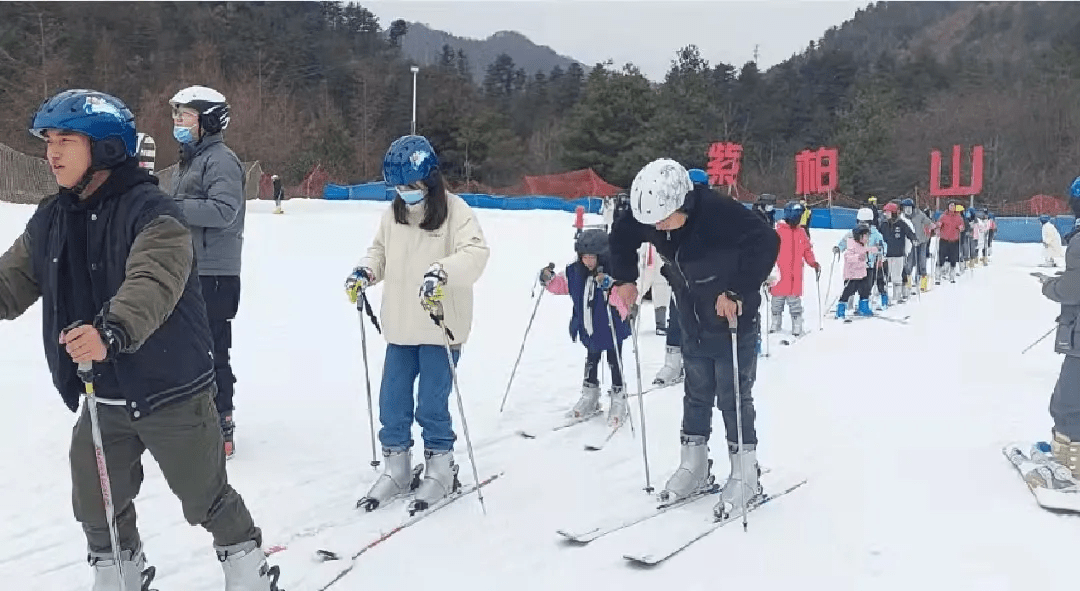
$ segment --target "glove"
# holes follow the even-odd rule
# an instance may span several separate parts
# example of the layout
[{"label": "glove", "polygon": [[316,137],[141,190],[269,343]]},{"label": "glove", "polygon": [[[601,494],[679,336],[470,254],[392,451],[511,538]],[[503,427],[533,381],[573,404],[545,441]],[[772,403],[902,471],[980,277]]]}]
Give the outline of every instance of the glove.
[{"label": "glove", "polygon": [[542,268],[539,274],[539,280],[542,286],[546,286],[551,280],[555,275],[554,267],[554,263],[549,263],[549,265]]},{"label": "glove", "polygon": [[598,273],[595,278],[598,286],[603,290],[608,291],[614,285],[614,281],[611,276],[603,273]]},{"label": "glove", "polygon": [[834,255],[838,255],[841,252],[839,246],[834,246],[832,249],[832,251]]},{"label": "glove", "polygon": [[814,269],[816,274],[816,278],[820,280],[821,272],[821,266],[820,264],[815,262],[812,266]]},{"label": "glove", "polygon": [[766,282],[768,287],[771,288],[775,286],[779,281],[778,277],[774,274],[770,274]]},{"label": "glove", "polygon": [[358,296],[358,292],[364,290],[374,282],[374,272],[365,267],[356,267],[347,278],[345,282],[345,289],[350,302],[355,304]]},{"label": "glove", "polygon": [[441,301],[445,295],[442,287],[446,284],[447,276],[440,263],[433,263],[424,274],[422,283],[419,292],[422,307],[430,313],[436,313],[441,307]]}]

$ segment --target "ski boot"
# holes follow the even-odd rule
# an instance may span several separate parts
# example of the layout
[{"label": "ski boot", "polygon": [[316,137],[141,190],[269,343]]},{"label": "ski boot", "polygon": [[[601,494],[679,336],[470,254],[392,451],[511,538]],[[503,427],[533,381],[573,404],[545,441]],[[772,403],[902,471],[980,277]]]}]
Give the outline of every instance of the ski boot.
[{"label": "ski boot", "polygon": [[768,331],[771,334],[780,332],[782,327],[782,312],[778,313],[771,313],[771,322]]},{"label": "ski boot", "polygon": [[[136,551],[125,550],[121,552],[121,568],[123,573],[125,591],[149,591],[150,585],[156,574],[156,567],[146,567],[146,558],[141,548]],[[121,589],[117,571],[112,553],[96,553],[90,552],[88,556],[88,561],[93,570],[93,584],[92,591],[117,591]]]},{"label": "ski boot", "polygon": [[804,333],[803,315],[792,315],[792,335],[796,337],[801,337]]},{"label": "ski boot", "polygon": [[660,369],[652,383],[657,386],[669,386],[681,382],[684,377],[683,361],[680,346],[667,346],[665,352],[665,361],[664,366]]},{"label": "ski boot", "polygon": [[459,466],[453,461],[453,451],[435,451],[425,450],[424,454],[426,461],[425,476],[417,491],[414,499],[409,505],[408,511],[411,516],[421,511],[427,510],[432,505],[445,498],[450,494],[459,490],[461,485],[458,479]]},{"label": "ski boot", "polygon": [[266,559],[266,555],[256,540],[225,547],[215,547],[218,559],[222,564],[225,577],[225,591],[280,591],[277,585],[280,574],[279,566],[269,566]]},{"label": "ski boot", "polygon": [[860,299],[857,310],[856,314],[859,316],[872,316],[873,314],[870,305],[869,299]]},{"label": "ski boot", "polygon": [[1080,442],[1073,442],[1066,436],[1058,432],[1054,431],[1051,443],[1051,451],[1054,461],[1066,467],[1071,473],[1074,479],[1080,480]]},{"label": "ski boot", "polygon": [[659,496],[660,500],[665,503],[669,503],[677,501],[714,486],[714,478],[711,472],[712,461],[708,457],[707,437],[703,436],[693,436],[681,434],[681,462],[674,474],[668,480]]},{"label": "ski boot", "polygon": [[599,401],[600,393],[599,385],[586,382],[583,385],[581,398],[566,415],[571,418],[582,418],[593,415],[600,411]]},{"label": "ski boot", "polygon": [[741,510],[744,503],[748,507],[752,507],[754,503],[759,501],[763,491],[760,481],[760,468],[756,459],[756,444],[744,444],[742,453],[740,454],[736,443],[728,442],[728,449],[731,472],[721,492],[721,500],[714,508],[715,517],[723,519]]},{"label": "ski boot", "polygon": [[836,319],[844,320],[845,318],[847,303],[842,301],[837,303],[836,312]]},{"label": "ski boot", "polygon": [[924,275],[920,278],[919,287],[921,291],[925,293],[929,291],[929,281],[928,277]]},{"label": "ski boot", "polygon": [[235,425],[233,421],[232,413],[231,412],[222,416],[220,420],[220,424],[222,432],[224,445],[224,452],[226,459],[231,459],[235,453],[234,440]]},{"label": "ski boot", "polygon": [[615,428],[621,424],[629,418],[627,394],[624,386],[613,386],[609,393],[610,399],[610,404],[607,419],[609,427]]},{"label": "ski boot", "polygon": [[374,510],[396,498],[407,494],[417,488],[420,483],[420,477],[423,467],[411,468],[411,450],[393,451],[383,447],[383,454],[386,466],[385,470],[374,483],[366,495],[358,501],[356,507],[364,509],[369,512]]},{"label": "ski boot", "polygon": [[884,309],[888,309],[889,303],[889,298],[888,294],[884,293],[882,293],[880,298],[881,302],[881,308]]}]

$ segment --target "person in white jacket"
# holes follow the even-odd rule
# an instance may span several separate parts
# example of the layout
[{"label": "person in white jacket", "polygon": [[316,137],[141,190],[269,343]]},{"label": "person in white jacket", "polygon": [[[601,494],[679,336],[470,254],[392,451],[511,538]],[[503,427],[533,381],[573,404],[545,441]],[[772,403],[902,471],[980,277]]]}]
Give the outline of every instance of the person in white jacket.
[{"label": "person in white jacket", "polygon": [[667,321],[668,303],[672,296],[672,291],[667,281],[660,272],[663,262],[653,245],[646,243],[638,250],[639,272],[638,286],[639,300],[637,304],[639,308],[645,293],[651,289],[655,320],[655,330],[657,335],[665,336],[667,329]]},{"label": "person in white jacket", "polygon": [[[360,504],[370,511],[416,489],[409,511],[422,510],[449,494],[456,487],[458,466],[453,461],[454,434],[448,401],[453,385],[443,329],[434,322],[431,313],[442,312],[455,365],[470,334],[473,308],[473,287],[487,265],[490,250],[473,211],[460,197],[446,191],[436,152],[425,137],[409,135],[395,140],[384,157],[383,172],[386,183],[396,188],[397,195],[383,217],[368,252],[346,280],[346,290],[354,304],[359,292],[380,282],[384,285],[381,310],[383,335],[387,344],[379,397],[380,441],[387,466]],[[411,460],[413,417],[422,428],[426,462],[423,481],[415,486]]]},{"label": "person in white jacket", "polygon": [[1042,214],[1039,219],[1042,225],[1042,237],[1043,253],[1044,263],[1039,266],[1052,267],[1057,267],[1056,260],[1065,258],[1060,234],[1053,223],[1052,218],[1048,215]]}]

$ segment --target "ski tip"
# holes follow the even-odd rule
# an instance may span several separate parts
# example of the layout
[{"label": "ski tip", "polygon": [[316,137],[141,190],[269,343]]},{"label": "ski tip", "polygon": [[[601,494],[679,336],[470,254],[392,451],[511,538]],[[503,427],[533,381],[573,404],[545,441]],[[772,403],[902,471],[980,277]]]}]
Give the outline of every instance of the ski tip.
[{"label": "ski tip", "polygon": [[336,553],[328,550],[322,549],[316,550],[316,556],[318,560],[325,561],[333,561],[340,560],[340,556]]},{"label": "ski tip", "polygon": [[536,439],[536,435],[528,433],[524,431],[517,431],[517,434],[522,437],[528,439]]}]

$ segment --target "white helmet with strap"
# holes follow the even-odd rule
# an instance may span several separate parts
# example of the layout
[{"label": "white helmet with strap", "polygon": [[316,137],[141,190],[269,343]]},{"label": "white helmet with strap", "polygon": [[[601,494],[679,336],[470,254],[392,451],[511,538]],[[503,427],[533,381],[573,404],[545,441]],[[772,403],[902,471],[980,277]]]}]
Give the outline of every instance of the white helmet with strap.
[{"label": "white helmet with strap", "polygon": [[873,220],[873,211],[869,208],[860,208],[857,212],[856,217],[857,221],[862,222],[869,222]]},{"label": "white helmet with strap", "polygon": [[227,128],[231,119],[229,106],[226,97],[219,92],[211,88],[196,85],[181,90],[172,97],[169,102],[173,109],[185,106],[196,110],[199,115],[199,125],[207,133],[212,134],[219,133]]},{"label": "white helmet with strap", "polygon": [[693,188],[688,171],[679,163],[671,159],[661,158],[649,163],[639,171],[632,184],[630,197],[631,209],[636,220],[645,224],[654,224],[666,218],[683,206],[686,196]]}]

